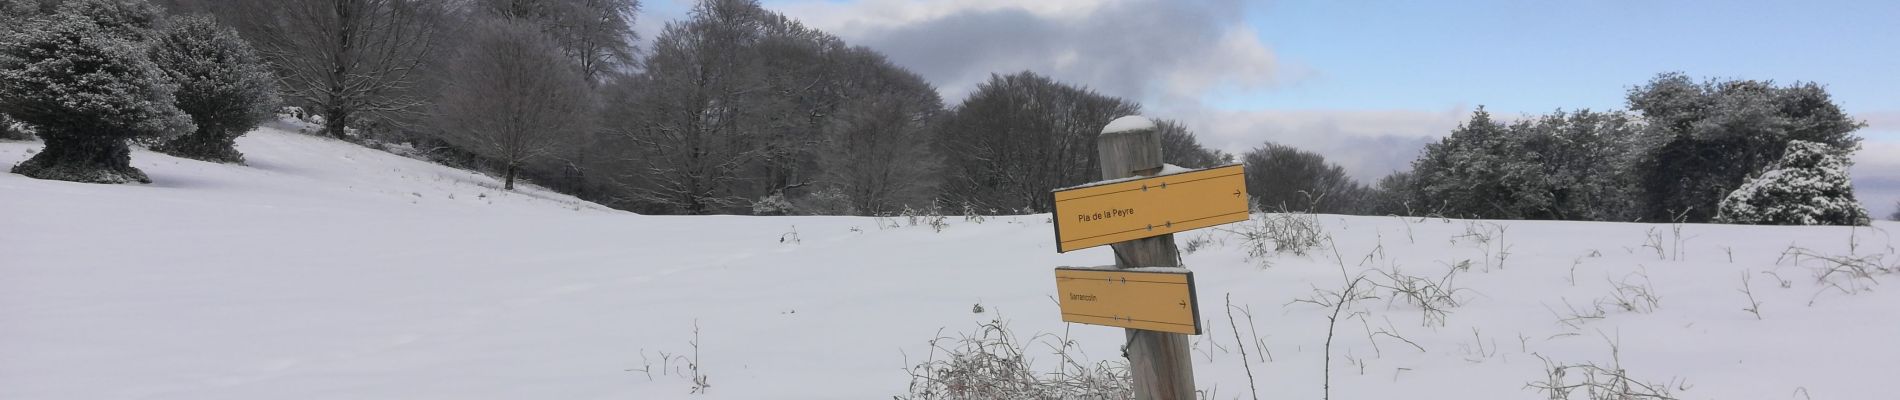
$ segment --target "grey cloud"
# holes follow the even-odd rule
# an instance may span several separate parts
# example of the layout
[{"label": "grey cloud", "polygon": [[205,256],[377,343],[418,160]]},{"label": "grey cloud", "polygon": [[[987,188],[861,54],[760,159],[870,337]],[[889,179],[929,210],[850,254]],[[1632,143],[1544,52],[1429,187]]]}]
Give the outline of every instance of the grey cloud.
[{"label": "grey cloud", "polygon": [[852,43],[876,49],[934,83],[949,101],[959,100],[994,73],[1005,74],[1029,70],[1107,94],[1141,101],[1150,116],[1180,120],[1194,130],[1205,145],[1238,154],[1269,140],[1316,152],[1348,169],[1354,177],[1370,183],[1396,170],[1406,170],[1424,144],[1444,135],[1464,111],[1436,112],[1388,111],[1219,111],[1208,108],[1199,97],[1212,89],[1266,89],[1278,83],[1281,70],[1266,45],[1256,42],[1242,17],[1245,5],[1238,1],[1184,1],[1131,0],[1100,5],[1078,15],[1040,14],[1021,8],[972,9],[900,25],[841,24],[833,30]]},{"label": "grey cloud", "polygon": [[[845,29],[837,33],[854,43],[874,48],[940,86],[947,99],[960,99],[992,73],[1011,73],[1028,70],[1087,86],[1104,93],[1127,98],[1151,101],[1166,97],[1176,72],[1235,56],[1221,49],[1222,41],[1231,30],[1241,26],[1242,5],[1236,1],[1168,1],[1140,0],[1107,4],[1078,16],[1043,16],[1018,8],[962,11],[939,18],[898,26]],[[1241,76],[1236,79],[1264,81],[1271,77]]]}]

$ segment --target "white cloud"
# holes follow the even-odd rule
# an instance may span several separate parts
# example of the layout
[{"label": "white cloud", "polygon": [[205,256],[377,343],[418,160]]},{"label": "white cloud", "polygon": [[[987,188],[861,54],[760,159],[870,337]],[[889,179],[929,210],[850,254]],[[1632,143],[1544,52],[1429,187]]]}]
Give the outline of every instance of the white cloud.
[{"label": "white cloud", "polygon": [[1396,110],[1261,110],[1239,111],[1204,109],[1182,113],[1179,118],[1197,133],[1204,145],[1237,154],[1270,141],[1316,152],[1347,169],[1348,173],[1362,182],[1371,183],[1394,171],[1407,170],[1424,145],[1446,135],[1469,115],[1469,109],[1457,107],[1436,111]]},{"label": "white cloud", "polygon": [[1166,72],[1164,78],[1168,83],[1165,98],[1177,101],[1193,101],[1197,103],[1214,89],[1225,87],[1229,89],[1265,88],[1279,81],[1275,78],[1280,74],[1279,60],[1266,44],[1260,41],[1257,32],[1250,27],[1241,26],[1227,30],[1203,60],[1190,60],[1179,67]]}]

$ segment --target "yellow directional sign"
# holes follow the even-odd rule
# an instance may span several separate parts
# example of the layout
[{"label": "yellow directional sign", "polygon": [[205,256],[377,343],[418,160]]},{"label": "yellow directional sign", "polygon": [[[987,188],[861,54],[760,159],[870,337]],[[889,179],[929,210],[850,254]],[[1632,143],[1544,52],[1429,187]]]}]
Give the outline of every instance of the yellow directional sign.
[{"label": "yellow directional sign", "polygon": [[1182,173],[1054,190],[1054,218],[1059,252],[1064,252],[1246,220],[1248,216],[1248,201],[1242,164],[1224,166]]},{"label": "yellow directional sign", "polygon": [[1062,267],[1055,270],[1060,309],[1064,321],[1194,335],[1202,333],[1191,271],[1183,269],[1169,269],[1158,271],[1146,269],[1118,270],[1103,268],[1078,268]]}]

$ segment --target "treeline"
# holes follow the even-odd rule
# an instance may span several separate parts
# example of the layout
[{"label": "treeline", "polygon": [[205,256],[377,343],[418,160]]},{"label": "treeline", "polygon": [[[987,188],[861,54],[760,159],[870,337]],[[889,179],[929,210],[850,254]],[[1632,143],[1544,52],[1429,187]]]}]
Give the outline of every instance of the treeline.
[{"label": "treeline", "polygon": [[[270,100],[249,103],[272,106],[278,97],[321,126],[321,134],[347,140],[415,145],[440,161],[494,171],[509,189],[520,178],[623,209],[661,214],[888,214],[906,211],[1000,213],[1047,211],[1051,188],[1090,182],[1098,176],[1094,138],[1111,118],[1140,113],[1140,105],[1028,72],[994,76],[960,104],[947,106],[927,81],[870,50],[765,9],[754,0],[705,0],[697,3],[686,20],[670,21],[644,52],[633,48],[637,0],[475,0],[450,2],[413,0],[0,0],[22,5],[21,20],[51,20],[62,14],[100,26],[124,19],[148,21],[141,29],[159,29],[184,15],[210,15],[243,38],[244,63],[267,65]],[[1186,166],[1213,166],[1232,158],[1202,147],[1180,123],[1163,121],[1170,162]],[[136,13],[59,12],[72,4],[130,10]],[[183,128],[153,126],[143,137],[168,138]],[[52,145],[52,130],[26,120]],[[150,42],[135,37],[129,47],[150,47]],[[151,86],[163,88],[170,82],[153,76]],[[148,104],[173,103],[155,93]],[[161,15],[153,4],[161,5],[175,17]],[[16,31],[40,30],[29,23]]]},{"label": "treeline", "polygon": [[[411,144],[443,162],[493,171],[510,190],[518,178],[625,210],[661,214],[890,214],[908,211],[981,214],[1043,212],[1051,208],[1049,190],[1097,178],[1095,136],[1113,118],[1141,113],[1141,105],[1029,72],[994,75],[959,103],[948,106],[927,81],[867,48],[853,45],[747,0],[699,0],[686,20],[668,21],[647,50],[633,47],[638,0],[27,0],[1,0],[9,27],[0,59],[1,111],[39,134],[49,148],[14,171],[58,180],[143,181],[125,161],[127,140],[208,160],[239,162],[232,140],[264,119],[280,100],[303,111],[327,136],[356,141]],[[1448,136],[1424,149],[1411,168],[1366,185],[1315,153],[1269,142],[1237,156],[1205,148],[1179,121],[1159,121],[1166,161],[1186,168],[1248,163],[1250,192],[1262,210],[1375,215],[1434,215],[1469,218],[1776,223],[1858,223],[1867,220],[1846,183],[1845,158],[1858,147],[1858,123],[1839,110],[1821,86],[1740,80],[1697,82],[1682,74],[1665,74],[1628,92],[1628,111],[1562,111],[1507,123],[1481,109]],[[88,109],[80,99],[103,97],[126,103]]]},{"label": "treeline", "polygon": [[1779,224],[1865,224],[1869,217],[1853,196],[1846,169],[1861,140],[1852,133],[1865,125],[1845,114],[1820,85],[1811,82],[1786,85],[1750,80],[1710,80],[1699,83],[1681,73],[1666,73],[1627,92],[1629,112],[1559,112],[1506,124],[1481,109],[1442,141],[1429,145],[1411,171],[1388,179],[1402,204],[1387,204],[1381,212],[1503,219],[1716,222]]},{"label": "treeline", "polygon": [[1860,140],[1853,132],[1866,125],[1845,114],[1819,83],[1782,84],[1751,80],[1695,80],[1682,73],[1666,73],[1627,91],[1628,111],[1560,111],[1509,122],[1496,119],[1482,107],[1447,136],[1423,149],[1409,171],[1392,173],[1369,187],[1349,179],[1344,170],[1315,154],[1269,143],[1243,156],[1249,167],[1249,189],[1263,209],[1349,214],[1501,219],[1862,225],[1870,218],[1855,198],[1847,171]]}]

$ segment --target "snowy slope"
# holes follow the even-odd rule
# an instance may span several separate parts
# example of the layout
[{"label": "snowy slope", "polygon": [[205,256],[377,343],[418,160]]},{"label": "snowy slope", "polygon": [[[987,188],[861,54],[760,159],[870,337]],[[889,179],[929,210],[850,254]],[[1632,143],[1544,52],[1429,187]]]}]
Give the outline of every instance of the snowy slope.
[{"label": "snowy slope", "polygon": [[[1108,264],[1104,247],[1057,255],[1046,215],[945,220],[942,230],[900,219],[825,217],[676,217],[632,215],[534,189],[504,193],[491,178],[319,138],[265,129],[239,140],[249,166],[212,165],[140,151],[133,158],[155,184],[107,186],[41,181],[0,173],[0,399],[872,399],[904,394],[910,376],[903,369],[930,354],[927,339],[966,332],[1000,315],[1020,338],[1067,332],[1094,361],[1117,358],[1121,329],[1060,323],[1054,301],[1052,266]],[[1480,221],[1318,216],[1332,247],[1250,260],[1246,242],[1230,231],[1204,230],[1176,237],[1180,242],[1203,241],[1184,261],[1196,274],[1208,334],[1194,337],[1197,383],[1216,398],[1251,398],[1246,363],[1263,398],[1320,398],[1328,309],[1290,301],[1344,286],[1345,277],[1381,270],[1436,279],[1462,263],[1451,284],[1460,304],[1428,327],[1420,310],[1380,289],[1338,325],[1331,364],[1333,398],[1545,398],[1525,385],[1547,377],[1541,356],[1560,363],[1612,362],[1611,341],[1629,374],[1646,382],[1667,382],[1680,398],[1774,398],[1885,399],[1900,356],[1900,294],[1885,284],[1900,277],[1879,271],[1871,279],[1815,278],[1822,259],[1782,257],[1792,245],[1826,256],[1878,257],[1879,266],[1900,266],[1891,222],[1869,229]],[[1562,321],[1634,287],[1650,290],[1658,300],[1648,313],[1611,306],[1600,317]],[[707,393],[693,394],[679,357],[691,357],[695,343]],[[0,142],[0,165],[16,164],[39,146],[34,143]],[[1225,295],[1252,310],[1253,328],[1238,312],[1239,334],[1227,322]],[[1763,318],[1747,312],[1741,277],[1748,275]],[[1053,356],[1032,351],[1038,366],[1054,368]],[[1417,345],[1370,333],[1384,330]]]}]

